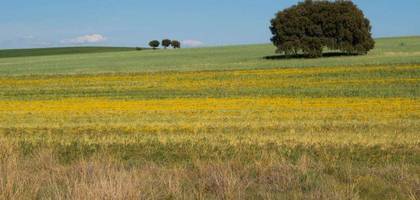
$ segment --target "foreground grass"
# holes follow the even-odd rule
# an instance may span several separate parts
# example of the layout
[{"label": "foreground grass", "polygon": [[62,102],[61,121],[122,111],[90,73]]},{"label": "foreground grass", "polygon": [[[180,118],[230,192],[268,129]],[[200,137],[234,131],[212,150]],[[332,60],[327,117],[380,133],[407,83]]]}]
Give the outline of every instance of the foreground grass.
[{"label": "foreground grass", "polygon": [[388,65],[407,64],[413,64],[420,63],[420,37],[404,37],[400,38],[392,38],[378,39],[375,49],[365,56],[350,56],[330,57],[318,59],[296,59],[266,60],[264,57],[273,55],[275,50],[274,46],[269,44],[265,45],[255,45],[224,47],[189,49],[160,51],[136,51],[103,53],[48,56],[13,58],[0,58],[0,76],[7,76],[25,75],[36,74],[85,74],[108,73],[145,72],[172,71],[230,70],[247,69],[261,69],[285,67],[332,66]]},{"label": "foreground grass", "polygon": [[[74,147],[60,150],[41,150],[28,156],[16,154],[16,147],[1,143],[0,163],[0,198],[7,199],[147,199],[416,199],[419,195],[419,165],[410,161],[413,157],[406,152],[378,147],[364,148],[359,149],[353,146],[337,148],[311,147],[307,145],[299,147],[288,148],[267,144],[260,147],[244,146],[230,146],[233,151],[240,151],[239,155],[245,156],[246,150],[253,152],[261,152],[258,158],[247,162],[237,158],[206,161],[198,157],[186,165],[168,165],[155,162],[145,161],[141,164],[126,164],[119,159],[99,151],[96,157],[78,159],[70,164],[62,164],[61,157],[67,149],[69,153],[81,152],[80,148]],[[292,158],[279,154],[267,152],[280,150],[291,150],[296,156]],[[173,155],[183,155],[178,152],[186,146],[196,144],[195,142],[177,146]],[[403,161],[393,161],[387,158],[393,155],[397,157],[408,157]],[[168,144],[164,147],[165,155],[176,146]],[[411,149],[405,146],[398,148],[418,153],[418,148]],[[377,157],[375,165],[370,159],[375,153]],[[133,154],[137,152],[141,153],[150,149],[139,148]],[[356,160],[367,155],[368,162]],[[190,148],[186,148],[185,153],[190,154]],[[152,149],[156,152],[154,158],[159,154],[157,149]],[[150,146],[159,145],[150,142]],[[220,144],[228,148],[229,144]],[[200,151],[198,146],[195,152]],[[213,146],[212,151],[217,150]],[[366,154],[360,155],[361,151]],[[229,152],[220,152],[224,154]]]}]

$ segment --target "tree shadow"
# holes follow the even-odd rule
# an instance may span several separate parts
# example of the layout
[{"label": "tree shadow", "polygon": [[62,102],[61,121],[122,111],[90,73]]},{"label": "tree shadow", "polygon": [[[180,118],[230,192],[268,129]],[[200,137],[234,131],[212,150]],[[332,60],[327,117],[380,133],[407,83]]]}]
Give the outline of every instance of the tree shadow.
[{"label": "tree shadow", "polygon": [[[309,59],[311,58],[304,54],[290,55],[286,55],[282,54],[284,55],[275,55],[262,57],[267,60],[279,60],[296,59]],[[323,53],[322,57],[333,57],[354,56],[358,56],[359,54],[339,52],[325,52],[327,53]]]}]

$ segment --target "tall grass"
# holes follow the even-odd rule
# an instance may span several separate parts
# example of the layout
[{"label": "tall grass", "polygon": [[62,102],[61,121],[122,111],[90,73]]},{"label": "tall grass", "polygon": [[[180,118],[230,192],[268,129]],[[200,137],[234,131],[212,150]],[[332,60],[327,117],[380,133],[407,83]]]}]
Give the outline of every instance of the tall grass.
[{"label": "tall grass", "polygon": [[[170,165],[148,161],[138,164],[123,162],[107,154],[100,154],[95,157],[78,159],[68,163],[63,163],[62,158],[50,150],[40,150],[28,155],[18,154],[20,147],[1,142],[0,167],[0,199],[7,199],[416,199],[420,194],[418,189],[420,182],[418,163],[411,164],[405,161],[395,162],[380,161],[375,164],[365,164],[349,157],[343,161],[340,157],[332,158],[328,150],[316,155],[311,151],[297,155],[292,161],[285,157],[264,154],[258,159],[248,163],[236,158],[225,160],[214,159],[207,161],[198,158],[185,165]],[[343,152],[354,152],[357,159],[360,151],[351,147]],[[376,151],[366,150],[367,156]],[[388,156],[380,152],[379,156]]]}]

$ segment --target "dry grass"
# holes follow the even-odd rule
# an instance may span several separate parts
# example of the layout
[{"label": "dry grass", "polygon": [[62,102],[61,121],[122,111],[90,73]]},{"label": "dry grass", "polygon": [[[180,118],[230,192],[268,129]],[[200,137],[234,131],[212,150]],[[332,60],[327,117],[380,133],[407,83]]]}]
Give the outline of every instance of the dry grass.
[{"label": "dry grass", "polygon": [[217,162],[205,163],[198,161],[187,167],[172,167],[162,166],[150,163],[139,167],[127,167],[105,157],[100,160],[81,160],[69,165],[61,165],[50,151],[41,151],[29,159],[13,154],[14,150],[6,150],[3,145],[0,169],[0,199],[7,199],[152,199],[295,199],[360,199],[362,193],[380,196],[387,199],[396,198],[417,198],[420,194],[419,188],[420,182],[418,174],[413,176],[410,171],[414,166],[405,165],[365,168],[355,168],[350,165],[336,167],[337,172],[331,173],[323,163],[318,162],[305,155],[301,156],[295,164],[283,161],[266,160],[247,165],[233,161],[229,162]]}]

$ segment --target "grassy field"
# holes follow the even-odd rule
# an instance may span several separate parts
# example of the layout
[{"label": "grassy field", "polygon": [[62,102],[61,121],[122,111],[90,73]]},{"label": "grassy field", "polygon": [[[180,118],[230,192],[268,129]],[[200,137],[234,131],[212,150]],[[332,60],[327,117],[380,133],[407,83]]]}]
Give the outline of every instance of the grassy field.
[{"label": "grassy field", "polygon": [[0,199],[410,199],[420,199],[420,37],[379,39],[375,50],[365,57],[332,57],[317,59],[292,59],[264,60],[263,56],[272,56],[274,49],[267,45],[259,45],[213,48],[43,56],[0,59]]},{"label": "grassy field", "polygon": [[292,59],[270,60],[264,59],[264,57],[274,55],[275,48],[270,44],[260,45],[237,46],[185,49],[161,51],[143,51],[117,52],[90,54],[56,55],[37,57],[4,58],[0,59],[0,76],[15,75],[28,75],[35,74],[39,75],[66,74],[86,74],[109,73],[146,72],[175,71],[229,70],[254,69],[264,69],[284,67],[332,66],[388,65],[403,64],[413,64],[420,63],[420,37],[408,37],[404,38],[392,38],[378,39],[376,43],[376,48],[366,56],[357,57],[353,56],[330,57],[321,59]]}]

